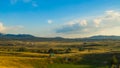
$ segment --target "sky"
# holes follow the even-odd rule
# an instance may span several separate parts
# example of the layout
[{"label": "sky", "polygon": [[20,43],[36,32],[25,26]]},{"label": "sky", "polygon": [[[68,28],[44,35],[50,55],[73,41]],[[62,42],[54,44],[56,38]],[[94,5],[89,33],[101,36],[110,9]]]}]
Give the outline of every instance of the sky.
[{"label": "sky", "polygon": [[97,35],[116,35],[120,36],[120,30],[119,32],[120,26],[120,0],[0,0],[0,33],[20,34],[29,34],[40,37],[57,37],[72,38],[76,38],[87,37]]}]

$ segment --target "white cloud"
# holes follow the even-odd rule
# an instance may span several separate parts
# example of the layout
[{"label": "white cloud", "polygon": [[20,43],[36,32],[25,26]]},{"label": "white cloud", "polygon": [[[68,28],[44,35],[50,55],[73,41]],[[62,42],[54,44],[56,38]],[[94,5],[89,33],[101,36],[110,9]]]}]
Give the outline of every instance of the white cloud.
[{"label": "white cloud", "polygon": [[24,28],[24,26],[18,25],[20,26],[15,26],[7,27],[7,31],[11,31],[10,30],[14,31],[19,30]]},{"label": "white cloud", "polygon": [[68,22],[70,23],[66,23],[71,26],[75,24],[75,22],[73,21]]},{"label": "white cloud", "polygon": [[89,30],[90,29],[87,28],[83,29],[83,32],[89,32]]},{"label": "white cloud", "polygon": [[87,26],[87,21],[85,20],[83,20],[80,22],[81,26]]},{"label": "white cloud", "polygon": [[102,19],[94,19],[93,22],[94,22],[96,27],[99,27],[100,23],[101,23]]},{"label": "white cloud", "polygon": [[111,11],[106,11],[106,14],[112,16],[120,16],[120,12],[117,12],[113,10],[109,10]]},{"label": "white cloud", "polygon": [[9,32],[19,30],[25,27],[23,26],[4,26],[2,22],[0,22],[0,32]]},{"label": "white cloud", "polygon": [[0,22],[0,32],[2,32],[7,28],[3,25],[4,24]]},{"label": "white cloud", "polygon": [[120,19],[120,12],[111,10],[112,11],[106,11],[106,17],[103,19],[114,20],[120,20],[119,17]]},{"label": "white cloud", "polygon": [[98,33],[102,35],[120,35],[120,30],[119,32],[120,27],[111,27],[111,30],[110,28],[102,29],[97,33],[98,35]]},{"label": "white cloud", "polygon": [[71,21],[67,23],[67,25],[74,26],[74,25],[87,26],[87,20],[83,19],[85,20],[76,19],[76,20]]},{"label": "white cloud", "polygon": [[52,24],[54,22],[52,20],[48,20],[48,24]]},{"label": "white cloud", "polygon": [[76,37],[84,35],[85,37],[85,35],[87,36],[99,34],[103,35],[102,34],[110,35],[114,34],[112,35],[120,35],[119,28],[120,30],[120,11],[115,11],[111,10],[109,11],[105,11],[105,13],[95,17],[91,17],[90,15],[90,17],[86,19],[81,19],[83,20],[79,19],[81,18],[72,20],[71,21],[61,27],[57,29],[56,28],[56,33],[60,33],[65,35],[63,36],[70,35],[68,36],[75,35],[79,35],[77,36]]}]

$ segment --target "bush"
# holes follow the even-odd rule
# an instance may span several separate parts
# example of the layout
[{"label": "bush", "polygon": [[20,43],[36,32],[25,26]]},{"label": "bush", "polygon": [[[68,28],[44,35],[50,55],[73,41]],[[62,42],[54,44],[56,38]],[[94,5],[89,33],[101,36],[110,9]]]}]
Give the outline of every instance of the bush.
[{"label": "bush", "polygon": [[17,51],[19,52],[23,52],[28,50],[24,47],[19,48]]},{"label": "bush", "polygon": [[71,48],[67,48],[66,51],[66,53],[70,53],[71,52]]}]

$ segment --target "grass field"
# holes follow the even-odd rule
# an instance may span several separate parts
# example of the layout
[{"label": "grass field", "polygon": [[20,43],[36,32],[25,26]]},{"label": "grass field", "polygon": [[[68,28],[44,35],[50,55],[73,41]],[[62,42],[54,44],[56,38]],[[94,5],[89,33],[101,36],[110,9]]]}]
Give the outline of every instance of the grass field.
[{"label": "grass field", "polygon": [[[47,42],[31,42],[33,43],[32,45],[28,45],[28,43],[24,42],[17,41],[13,41],[5,42],[4,40],[4,44],[1,41],[0,43],[2,43],[0,46],[0,68],[108,68],[110,61],[112,57],[112,53],[114,53],[118,56],[120,56],[120,49],[119,47],[120,41],[105,41],[89,42],[88,41],[86,45],[83,44],[83,42],[72,42],[74,43],[68,42],[63,42],[65,43],[59,42],[49,42],[53,44],[53,46]],[[49,50],[49,48],[53,48],[56,51],[62,51],[62,53],[55,54],[55,56],[50,58],[49,55],[50,54],[45,52]],[[65,50],[68,48],[71,48],[71,51],[68,53],[67,54]],[[77,50],[82,46],[84,46],[84,50],[82,51]],[[66,61],[65,58],[71,59]],[[12,44],[10,45],[5,45],[7,44]],[[22,46],[22,50],[21,48]],[[15,45],[12,45],[13,44]]]}]

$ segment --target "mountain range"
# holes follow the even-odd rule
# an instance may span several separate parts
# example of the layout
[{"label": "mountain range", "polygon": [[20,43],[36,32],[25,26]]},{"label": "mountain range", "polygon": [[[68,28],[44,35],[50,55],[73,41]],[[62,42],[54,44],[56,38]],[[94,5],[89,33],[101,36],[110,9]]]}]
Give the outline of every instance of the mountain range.
[{"label": "mountain range", "polygon": [[94,41],[98,40],[96,41],[101,40],[120,40],[120,36],[109,36],[99,35],[85,38],[73,38],[75,39],[68,38],[56,37],[52,38],[38,37],[28,34],[6,34],[0,33],[0,40],[14,40],[27,41]]}]

